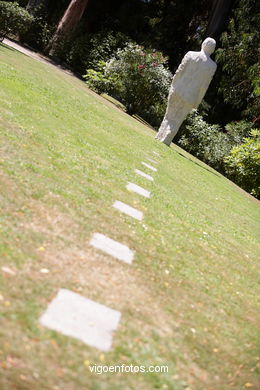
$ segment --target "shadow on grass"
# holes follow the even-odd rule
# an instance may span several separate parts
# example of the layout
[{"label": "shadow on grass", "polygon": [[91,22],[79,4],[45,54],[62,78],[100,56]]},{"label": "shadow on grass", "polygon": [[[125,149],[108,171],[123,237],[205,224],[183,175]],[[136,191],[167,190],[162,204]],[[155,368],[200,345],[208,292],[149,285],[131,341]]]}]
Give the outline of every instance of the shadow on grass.
[{"label": "shadow on grass", "polygon": [[[33,48],[26,44],[21,43],[21,42],[14,39],[9,38],[5,38],[7,42],[0,42],[0,46],[1,45],[6,48],[13,51],[19,51],[19,53],[25,56],[30,57],[37,60],[41,62],[50,64],[71,75],[77,78],[82,81],[83,81],[83,79],[81,75],[74,72],[68,67],[64,64],[59,62],[59,58],[46,56],[42,53],[35,50]],[[8,40],[18,46],[17,47],[13,47],[9,45],[8,44]],[[24,52],[23,50],[19,49],[24,49]]]},{"label": "shadow on grass", "polygon": [[[177,153],[182,157],[186,159],[195,164],[201,168],[208,171],[209,172],[220,178],[223,176],[219,173],[214,172],[213,170],[206,167],[205,167],[192,159],[186,156],[174,149],[172,150]],[[177,146],[180,147],[177,145],[172,142],[172,144]],[[155,128],[154,130],[156,131]]]},{"label": "shadow on grass", "polygon": [[208,168],[203,166],[195,161],[191,159],[179,152],[175,150],[173,150],[177,153],[182,157],[185,158],[198,166],[203,169],[208,171],[209,172],[220,178],[221,176],[222,178],[222,175],[217,173],[212,170]]},{"label": "shadow on grass", "polygon": [[0,41],[0,49],[2,52],[3,48],[7,49],[11,51],[15,51],[15,49],[11,47],[10,47],[4,43],[5,42]]}]

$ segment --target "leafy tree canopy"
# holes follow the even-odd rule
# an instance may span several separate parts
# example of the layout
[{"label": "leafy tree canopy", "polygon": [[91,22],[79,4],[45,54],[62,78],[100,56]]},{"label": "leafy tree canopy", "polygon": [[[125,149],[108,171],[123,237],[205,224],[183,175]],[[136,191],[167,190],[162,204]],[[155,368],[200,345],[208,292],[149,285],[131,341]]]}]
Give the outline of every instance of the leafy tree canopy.
[{"label": "leafy tree canopy", "polygon": [[225,102],[229,103],[234,107],[242,111],[242,114],[245,118],[252,119],[259,114],[259,109],[260,105],[259,96],[260,91],[259,80],[260,75],[259,72],[259,31],[260,19],[257,13],[257,0],[238,0],[232,16],[230,20],[227,31],[222,34],[221,41],[222,47],[217,50],[216,58],[221,67],[222,74],[220,79],[219,90],[223,97]]}]

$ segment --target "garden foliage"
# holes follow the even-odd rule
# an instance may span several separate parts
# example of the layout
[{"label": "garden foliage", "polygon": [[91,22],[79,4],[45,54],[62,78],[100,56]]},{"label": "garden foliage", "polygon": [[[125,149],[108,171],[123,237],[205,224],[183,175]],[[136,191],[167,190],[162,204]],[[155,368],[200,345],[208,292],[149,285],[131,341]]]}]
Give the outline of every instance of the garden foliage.
[{"label": "garden foliage", "polygon": [[134,43],[128,43],[124,49],[118,49],[115,55],[107,63],[99,62],[98,70],[88,69],[85,78],[88,85],[99,93],[104,92],[110,93],[112,96],[122,102],[126,107],[128,113],[133,114],[138,114],[155,126],[158,126],[163,116],[167,96],[172,77],[171,72],[166,68],[167,60],[161,53],[154,50],[148,50]]},{"label": "garden foliage", "polygon": [[218,125],[213,125],[209,124],[200,116],[196,110],[193,110],[187,118],[181,129],[181,135],[178,142],[179,145],[192,154],[206,163],[218,170],[223,171],[223,158],[228,155],[231,148],[227,134],[223,133]]},{"label": "garden foliage", "polygon": [[32,15],[30,15],[28,11],[21,7],[19,5],[17,2],[0,1],[0,40],[3,40],[4,37],[9,34],[16,36],[27,31],[34,19]]},{"label": "garden foliage", "polygon": [[[61,61],[65,63],[75,71],[81,75],[85,72],[87,68],[96,69],[100,69],[99,61],[108,61],[115,53],[119,48],[123,48],[129,42],[129,38],[125,35],[123,33],[106,30],[99,31],[98,33],[88,34],[79,34],[79,31],[76,30],[70,34],[66,34],[59,42],[55,51],[55,56]],[[79,25],[79,30],[82,28]]]},{"label": "garden foliage", "polygon": [[257,12],[257,0],[239,0],[231,18],[227,30],[221,35],[221,46],[216,53],[216,59],[222,72],[221,73],[220,82],[218,89],[225,101],[235,108],[242,111],[242,115],[246,118],[251,119],[259,114],[260,98],[260,87],[259,80],[260,76],[259,69],[259,42],[260,36],[259,31],[260,19],[259,12]]},{"label": "garden foliage", "polygon": [[225,172],[224,158],[228,156],[233,146],[238,145],[242,142],[243,138],[250,134],[250,131],[252,127],[251,123],[245,121],[233,122],[225,126],[224,132],[218,125],[209,125],[195,109],[189,115],[180,130],[180,134],[178,138],[178,144],[186,150],[219,171],[223,173]]},{"label": "garden foliage", "polygon": [[226,166],[226,171],[230,178],[234,180],[237,184],[250,193],[260,199],[260,130],[255,129],[250,132],[250,137],[246,137],[241,145],[233,147],[229,156],[224,159]]},{"label": "garden foliage", "polygon": [[24,32],[20,33],[20,41],[26,43],[38,50],[44,51],[46,47],[52,36],[54,29],[47,21],[47,16],[45,10],[40,6],[35,9],[33,14],[34,18],[32,22],[29,26]]}]

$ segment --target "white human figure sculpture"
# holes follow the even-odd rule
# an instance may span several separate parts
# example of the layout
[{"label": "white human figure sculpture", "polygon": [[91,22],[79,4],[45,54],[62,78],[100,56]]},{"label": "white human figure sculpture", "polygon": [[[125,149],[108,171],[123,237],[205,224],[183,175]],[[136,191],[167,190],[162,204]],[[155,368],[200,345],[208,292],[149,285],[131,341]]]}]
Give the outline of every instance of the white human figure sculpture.
[{"label": "white human figure sculpture", "polygon": [[168,101],[166,112],[156,137],[156,139],[169,146],[179,129],[179,128],[189,112],[194,108],[198,107],[204,96],[215,72],[217,67],[216,63],[209,56],[214,52],[216,44],[215,40],[211,38],[208,38],[203,41],[200,52],[190,51],[185,55],[174,76],[172,82],[169,92]]}]

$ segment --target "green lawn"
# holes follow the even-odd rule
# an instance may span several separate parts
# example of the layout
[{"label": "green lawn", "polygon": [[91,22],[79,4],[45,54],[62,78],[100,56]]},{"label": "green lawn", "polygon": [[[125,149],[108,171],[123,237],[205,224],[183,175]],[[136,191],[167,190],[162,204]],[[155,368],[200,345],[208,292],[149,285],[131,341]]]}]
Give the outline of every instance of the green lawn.
[{"label": "green lawn", "polygon": [[[197,390],[256,389],[259,372],[259,349],[257,345],[259,317],[257,271],[259,203],[218,173],[175,146],[169,148],[154,140],[154,132],[87,89],[81,81],[50,66],[40,63],[0,44],[0,109],[1,219],[0,266],[10,267],[17,274],[13,275],[0,271],[0,305],[1,309],[0,344],[0,388],[4,390],[145,390],[150,389]],[[102,353],[77,341],[41,327],[37,321],[59,288],[66,288],[120,311],[122,315],[120,326],[115,334],[111,353]],[[135,258],[131,267],[91,248],[89,241],[93,232],[100,232],[135,249]],[[168,374],[91,374],[88,364],[124,364],[129,365],[169,365]],[[141,163],[152,150],[160,153],[158,169],[153,184],[134,174],[135,167],[150,173]],[[144,211],[144,220],[139,222],[121,214],[111,206],[116,199]],[[124,189],[128,180],[152,191],[152,199],[145,199]],[[40,272],[43,267],[49,270],[47,274]]]}]

